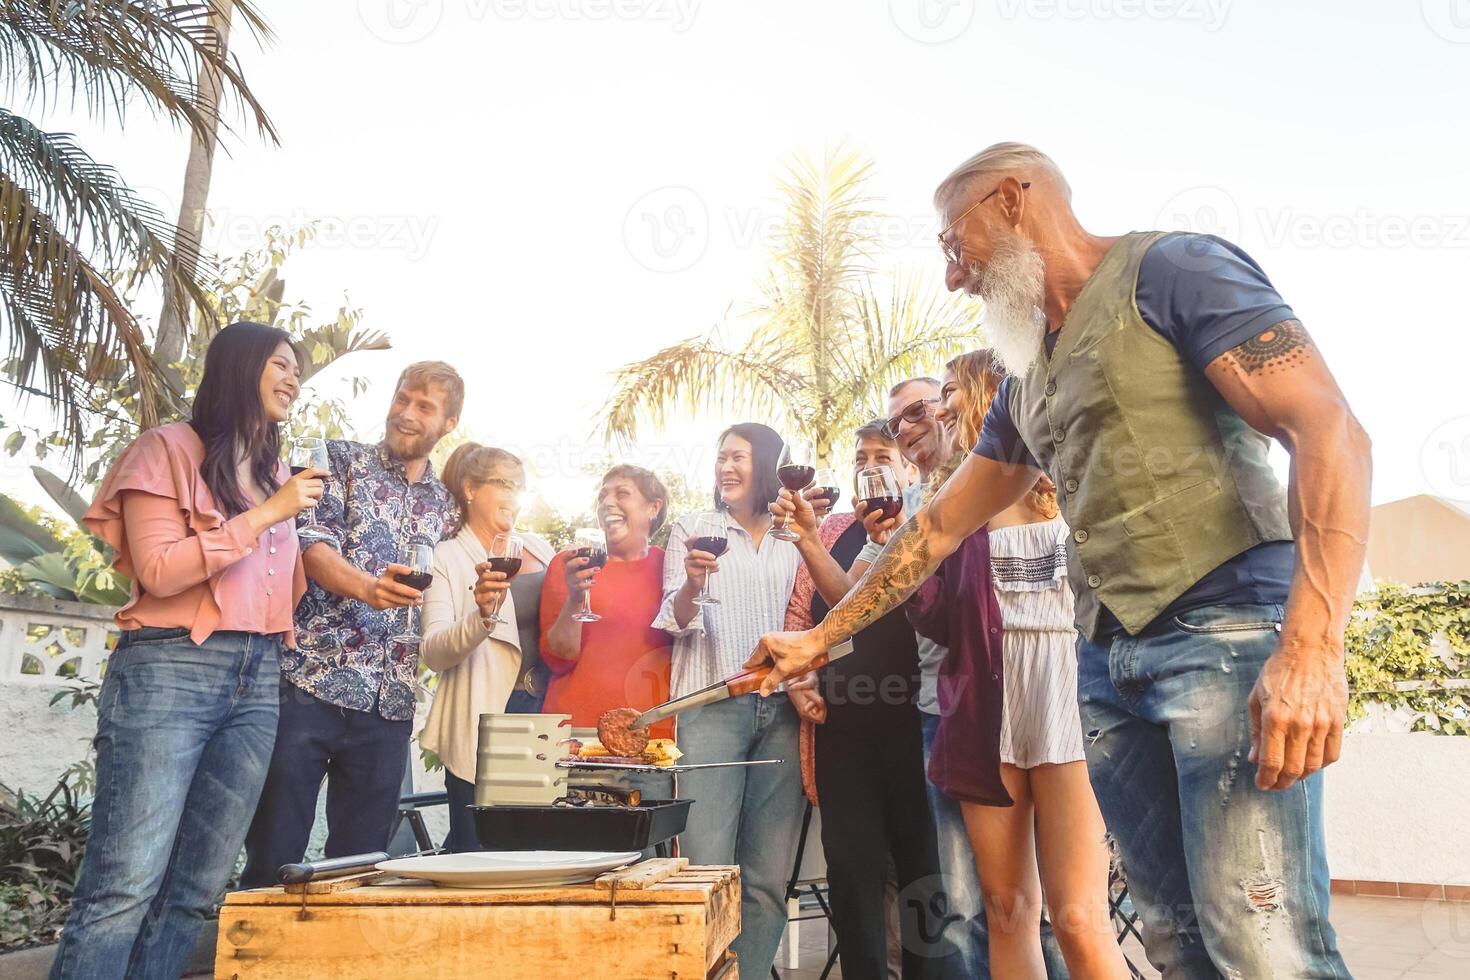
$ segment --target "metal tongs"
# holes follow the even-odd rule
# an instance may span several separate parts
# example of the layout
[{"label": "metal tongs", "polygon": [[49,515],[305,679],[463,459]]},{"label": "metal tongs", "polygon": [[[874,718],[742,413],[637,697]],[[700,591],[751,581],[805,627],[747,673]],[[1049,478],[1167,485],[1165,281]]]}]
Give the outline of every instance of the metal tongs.
[{"label": "metal tongs", "polygon": [[[772,668],[768,665],[751,670],[747,670],[693,692],[644,711],[630,723],[629,728],[644,728],[687,710],[758,691]],[[803,675],[819,668],[852,652],[854,642],[849,638],[837,644],[815,658],[803,668],[788,675],[788,679]]]}]

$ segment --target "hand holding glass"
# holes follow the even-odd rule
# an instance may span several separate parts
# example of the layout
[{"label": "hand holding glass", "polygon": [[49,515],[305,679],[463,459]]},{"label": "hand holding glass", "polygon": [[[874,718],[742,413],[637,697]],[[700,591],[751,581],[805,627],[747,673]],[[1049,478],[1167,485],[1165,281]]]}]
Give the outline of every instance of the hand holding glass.
[{"label": "hand holding glass", "polygon": [[[607,551],[605,533],[599,528],[584,528],[575,532],[573,558],[587,559],[587,564],[582,568],[603,568],[607,561]],[[591,609],[590,586],[582,592],[581,608],[573,614],[572,619],[577,622],[597,622],[602,618]]]}]

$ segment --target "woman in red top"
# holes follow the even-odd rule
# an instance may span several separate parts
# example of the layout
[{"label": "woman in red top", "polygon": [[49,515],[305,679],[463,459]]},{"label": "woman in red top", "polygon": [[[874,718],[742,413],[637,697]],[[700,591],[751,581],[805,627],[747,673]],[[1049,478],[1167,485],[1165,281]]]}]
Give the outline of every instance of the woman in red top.
[{"label": "woman in red top", "polygon": [[[670,682],[671,639],[664,631],[651,628],[662,599],[664,550],[649,543],[666,518],[667,490],[652,472],[633,465],[618,465],[607,471],[598,494],[597,518],[607,537],[608,561],[603,569],[589,568],[589,560],[565,552],[555,557],[548,568],[541,601],[541,653],[552,674],[543,711],[570,714],[575,727],[594,727],[601,712],[618,707],[648,708],[667,700]],[[589,589],[593,611],[603,618],[586,624],[572,619]],[[673,719],[652,726],[652,737],[673,737]],[[665,792],[662,781],[649,786],[649,792]]]}]

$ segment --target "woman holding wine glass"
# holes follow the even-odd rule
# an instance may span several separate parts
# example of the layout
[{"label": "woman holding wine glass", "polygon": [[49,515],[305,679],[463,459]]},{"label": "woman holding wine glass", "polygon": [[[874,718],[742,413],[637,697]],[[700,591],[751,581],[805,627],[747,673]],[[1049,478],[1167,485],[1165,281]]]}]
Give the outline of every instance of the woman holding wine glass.
[{"label": "woman holding wine glass", "polygon": [[534,653],[537,621],[535,605],[521,609],[515,582],[531,578],[537,587],[553,554],[549,544],[533,534],[514,531],[526,481],[520,459],[502,449],[467,442],[456,449],[444,467],[443,480],[458,504],[465,521],[458,534],[435,547],[422,612],[420,657],[439,676],[421,744],[443,762],[450,807],[450,834],[445,844],[453,851],[480,850],[468,808],[473,801],[479,714],[504,712],[521,675],[525,649],[523,638],[529,622]]},{"label": "woman holding wine glass", "polygon": [[[662,600],[665,552],[649,541],[665,523],[668,492],[654,473],[633,465],[617,465],[604,475],[597,497],[597,527],[577,530],[572,548],[553,558],[541,602],[541,650],[552,675],[544,707],[545,712],[570,714],[573,727],[594,728],[601,713],[617,707],[650,708],[668,699],[671,641],[667,633],[651,626]],[[649,799],[672,799],[672,785],[668,775],[636,775],[629,781]],[[674,722],[672,718],[651,728],[652,737],[674,737]]]},{"label": "woman holding wine glass", "polygon": [[[1109,859],[1103,820],[1088,778],[1078,707],[1073,594],[1067,580],[1065,545],[1069,530],[1059,516],[1055,488],[1044,475],[1025,497],[970,537],[911,598],[905,608],[917,631],[950,648],[940,671],[941,716],[929,774],[947,794],[960,801],[988,914],[990,965],[995,976],[1046,977],[1039,933],[1043,904],[1053,910],[1052,928],[1072,977],[1123,978],[1129,974],[1111,929],[1107,899]],[[956,357],[946,365],[936,419],[950,438],[954,456],[935,470],[925,492],[930,499],[978,440],[986,414],[1005,374],[992,352],[983,349]]]},{"label": "woman holding wine glass", "polygon": [[[783,443],[776,431],[756,422],[726,428],[718,441],[714,508],[677,520],[670,535],[664,567],[663,602],[653,625],[674,635],[671,696],[680,697],[739,672],[763,633],[781,629],[800,558],[794,545],[775,536],[770,508],[782,486],[777,471]],[[751,694],[689,711],[679,717],[680,745],[689,763],[733,762],[768,759],[786,760],[780,765],[706,770],[680,776],[680,796],[695,799],[681,843],[682,853],[696,864],[739,864],[742,870],[742,931],[735,943],[743,975],[768,976],[786,923],[785,883],[791,869],[803,810],[798,759],[798,718],[787,696],[780,692],[767,700]]]},{"label": "woman holding wine glass", "polygon": [[122,633],[108,662],[98,707],[96,789],[87,846],[51,976],[65,980],[179,976],[231,873],[266,776],[279,718],[279,656],[296,643],[291,611],[306,588],[294,519],[321,499],[325,472],[309,464],[292,476],[281,458],[281,425],[299,395],[301,356],[284,330],[242,321],[221,329],[209,346],[190,419],[143,431],[110,469],[82,522],[115,551],[114,566],[132,580],[130,600],[114,617]]}]

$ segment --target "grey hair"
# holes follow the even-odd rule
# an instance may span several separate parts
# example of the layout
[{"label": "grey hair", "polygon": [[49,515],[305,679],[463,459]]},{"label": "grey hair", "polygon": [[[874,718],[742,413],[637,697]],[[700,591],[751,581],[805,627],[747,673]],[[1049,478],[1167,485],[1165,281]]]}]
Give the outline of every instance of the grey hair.
[{"label": "grey hair", "polygon": [[946,198],[974,178],[982,176],[1015,176],[1023,180],[1045,180],[1057,187],[1067,201],[1071,201],[1071,189],[1056,163],[1044,153],[1030,145],[1016,142],[1002,142],[989,146],[962,163],[939,184],[932,199],[937,210]]},{"label": "grey hair", "polygon": [[928,376],[915,376],[901,381],[896,384],[889,390],[888,395],[889,398],[895,397],[901,390],[911,384],[918,383],[925,383],[937,388],[941,387],[941,383],[938,379]]}]

